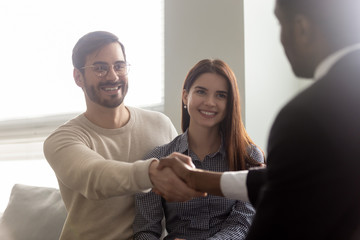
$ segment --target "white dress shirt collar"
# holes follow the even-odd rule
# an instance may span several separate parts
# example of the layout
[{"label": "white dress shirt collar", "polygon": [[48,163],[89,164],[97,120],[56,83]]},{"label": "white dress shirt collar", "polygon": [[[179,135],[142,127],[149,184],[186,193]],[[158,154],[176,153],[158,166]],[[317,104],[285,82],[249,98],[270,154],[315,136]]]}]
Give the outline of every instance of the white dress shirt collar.
[{"label": "white dress shirt collar", "polygon": [[343,57],[349,53],[354,51],[360,49],[360,43],[356,43],[358,44],[351,45],[341,49],[335,52],[329,56],[324,59],[317,67],[315,70],[314,79],[317,80],[321,78],[326,75],[333,65]]}]

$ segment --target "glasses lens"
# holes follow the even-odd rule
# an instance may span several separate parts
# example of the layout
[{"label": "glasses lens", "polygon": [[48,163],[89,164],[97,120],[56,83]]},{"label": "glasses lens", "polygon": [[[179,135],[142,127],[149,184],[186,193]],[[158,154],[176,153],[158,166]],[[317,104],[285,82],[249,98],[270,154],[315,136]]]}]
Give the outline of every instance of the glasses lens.
[{"label": "glasses lens", "polygon": [[[98,77],[102,77],[106,76],[109,70],[110,66],[110,65],[103,63],[96,63],[87,67],[91,67],[95,73]],[[129,71],[129,64],[128,64],[125,62],[121,62],[114,64],[113,67],[114,70],[117,75],[126,75]]]},{"label": "glasses lens", "polygon": [[102,77],[100,76],[105,76],[107,73],[109,69],[109,66],[106,64],[94,64],[93,67],[94,72],[99,76]]},{"label": "glasses lens", "polygon": [[124,62],[120,62],[122,63],[118,63],[114,64],[114,71],[119,75],[123,75],[127,74],[127,64]]}]

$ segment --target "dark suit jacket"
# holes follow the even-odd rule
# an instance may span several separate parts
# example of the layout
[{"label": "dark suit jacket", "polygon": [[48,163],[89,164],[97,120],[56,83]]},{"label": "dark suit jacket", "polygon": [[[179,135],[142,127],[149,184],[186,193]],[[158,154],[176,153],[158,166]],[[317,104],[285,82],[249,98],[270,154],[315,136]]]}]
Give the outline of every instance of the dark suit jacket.
[{"label": "dark suit jacket", "polygon": [[[336,63],[325,76],[297,96],[280,111],[271,129],[268,145],[268,164],[266,172],[249,172],[247,182],[250,199],[255,206],[257,211],[247,239],[317,239],[337,239],[341,240],[352,239],[359,239],[354,236],[356,230],[359,231],[360,215],[360,50],[347,55]],[[264,182],[260,192],[257,189],[262,181]]]}]

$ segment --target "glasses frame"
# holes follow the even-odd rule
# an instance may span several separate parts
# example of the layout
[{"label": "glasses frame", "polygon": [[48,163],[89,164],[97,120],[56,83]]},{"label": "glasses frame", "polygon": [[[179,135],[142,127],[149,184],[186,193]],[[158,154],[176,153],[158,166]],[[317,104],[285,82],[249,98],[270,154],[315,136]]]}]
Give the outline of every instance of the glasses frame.
[{"label": "glasses frame", "polygon": [[[99,77],[106,77],[109,72],[111,66],[117,76],[125,76],[129,74],[131,64],[127,62],[121,62],[119,63],[125,63],[125,69],[124,73],[122,73],[118,71],[115,70],[114,67],[116,64],[120,64],[118,63],[120,62],[113,64],[103,63],[94,63],[90,65],[86,65],[86,66],[79,68],[82,69],[91,68],[96,76]],[[98,64],[106,65],[108,66],[108,70],[103,73],[101,72],[97,72],[93,69],[97,66],[95,65]]]}]

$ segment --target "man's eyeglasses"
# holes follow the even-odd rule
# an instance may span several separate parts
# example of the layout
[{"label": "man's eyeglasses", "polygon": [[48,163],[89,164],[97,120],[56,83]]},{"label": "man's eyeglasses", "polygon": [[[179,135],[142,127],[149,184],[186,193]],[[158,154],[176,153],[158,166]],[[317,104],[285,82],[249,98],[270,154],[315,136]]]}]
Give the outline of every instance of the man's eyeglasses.
[{"label": "man's eyeglasses", "polygon": [[96,75],[96,76],[101,77],[105,77],[108,73],[110,69],[112,66],[115,72],[118,76],[124,76],[128,74],[129,70],[130,64],[126,62],[117,62],[119,63],[112,64],[110,65],[106,63],[94,63],[94,64],[82,67],[81,69],[89,68],[93,68],[92,69]]}]

